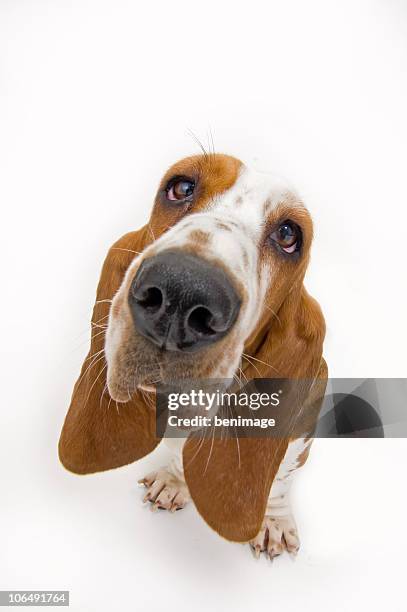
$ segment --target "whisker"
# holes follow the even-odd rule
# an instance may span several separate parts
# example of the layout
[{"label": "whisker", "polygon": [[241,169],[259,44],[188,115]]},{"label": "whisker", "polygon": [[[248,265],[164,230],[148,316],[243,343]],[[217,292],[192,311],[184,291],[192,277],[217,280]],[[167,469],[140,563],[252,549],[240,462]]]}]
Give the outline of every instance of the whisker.
[{"label": "whisker", "polygon": [[[238,461],[238,467],[240,470],[241,464],[240,445],[237,433],[237,429],[235,425],[233,425],[233,426],[235,433],[235,437],[237,445]],[[228,409],[231,416],[232,419],[233,417],[233,413],[231,408],[229,404],[228,405]]]},{"label": "whisker", "polygon": [[77,383],[76,389],[74,393],[75,396],[75,394],[88,371],[92,368],[98,363],[102,360],[104,359],[104,355],[96,356],[100,353],[98,353],[90,364],[89,364]]},{"label": "whisker", "polygon": [[193,456],[185,467],[187,467],[192,464],[193,461],[200,451],[204,443],[205,439],[205,435],[206,434],[202,433],[202,436],[199,438],[197,446],[197,449]]},{"label": "whisker", "polygon": [[101,335],[106,333],[106,329],[105,329],[101,331],[100,331],[95,334],[92,335],[90,341],[91,339],[91,342],[96,338]]},{"label": "whisker", "polygon": [[244,355],[246,358],[249,357],[255,361],[260,363],[264,365],[273,369],[276,373],[280,374],[280,372],[273,366],[259,359],[249,355],[245,354]]},{"label": "whisker", "polygon": [[84,361],[84,363],[90,359],[99,355],[103,352],[104,352],[104,348],[102,348],[102,349],[98,351],[87,357]]},{"label": "whisker", "polygon": [[187,132],[192,138],[201,150],[205,158],[209,157],[208,156],[208,154],[205,148],[200,140],[190,128],[188,128]]},{"label": "whisker", "polygon": [[97,328],[106,329],[108,328],[108,324],[104,325],[97,324],[92,322],[92,327]]},{"label": "whisker", "polygon": [[152,229],[151,224],[148,225],[148,226],[154,241],[156,240],[154,233]]},{"label": "whisker", "polygon": [[212,428],[213,432],[210,449],[208,457],[205,468],[203,474],[204,475],[205,475],[209,464],[210,459],[212,454],[215,436],[215,427],[213,424]]},{"label": "whisker", "polygon": [[107,313],[107,314],[95,321],[91,321],[91,325],[95,325],[100,324],[100,322],[109,317],[110,313]]},{"label": "whisker", "polygon": [[106,369],[107,368],[107,364],[105,364],[99,373],[96,377],[88,393],[84,406],[85,407],[90,396],[91,392],[95,385],[97,381],[101,375]]},{"label": "whisker", "polygon": [[104,393],[107,389],[107,382],[106,382],[101,392],[99,403],[100,410],[102,407],[102,400]]},{"label": "whisker", "polygon": [[[75,336],[74,340],[79,340],[87,333],[88,333],[89,328],[88,323],[86,327],[86,328],[79,332],[77,336]],[[109,314],[108,314],[96,321],[91,321],[91,326],[93,326],[97,325],[101,321],[109,316]],[[81,342],[77,348],[78,348],[83,345],[84,342],[88,341],[86,340],[83,342]]]},{"label": "whisker", "polygon": [[243,388],[242,387],[241,378],[239,381],[239,379],[235,373],[231,375],[237,384],[239,389]]},{"label": "whisker", "polygon": [[213,134],[211,127],[209,127],[209,131],[210,137],[212,148],[212,155],[215,155],[215,148]]},{"label": "whisker", "polygon": [[246,355],[247,354],[242,353],[242,357],[256,370],[260,377],[261,377],[261,374],[257,367],[252,363]]},{"label": "whisker", "polygon": [[[72,352],[76,351],[80,349],[85,345],[87,345],[91,344],[93,337],[96,337],[96,335],[94,336],[90,335],[92,336],[85,338],[82,342],[78,343],[74,348],[73,346]],[[86,361],[90,357],[87,357]]]},{"label": "whisker", "polygon": [[111,250],[118,250],[126,252],[130,252],[136,254],[136,255],[140,255],[143,253],[134,250],[125,248],[117,247],[112,247]]},{"label": "whisker", "polygon": [[154,401],[152,397],[147,394],[146,393],[144,390],[139,388],[138,390],[141,394],[145,402],[152,408],[154,408]]},{"label": "whisker", "polygon": [[281,321],[279,317],[275,312],[269,305],[265,304],[265,306],[273,315],[277,320],[281,328],[282,324]]},{"label": "whisker", "polygon": [[241,467],[241,461],[240,446],[239,439],[237,435],[237,430],[236,432],[236,442],[237,446],[238,460],[238,469],[242,468]]},{"label": "whisker", "polygon": [[241,374],[245,380],[245,381],[248,385],[249,381],[247,377],[243,371],[241,367],[238,368],[238,369]]}]

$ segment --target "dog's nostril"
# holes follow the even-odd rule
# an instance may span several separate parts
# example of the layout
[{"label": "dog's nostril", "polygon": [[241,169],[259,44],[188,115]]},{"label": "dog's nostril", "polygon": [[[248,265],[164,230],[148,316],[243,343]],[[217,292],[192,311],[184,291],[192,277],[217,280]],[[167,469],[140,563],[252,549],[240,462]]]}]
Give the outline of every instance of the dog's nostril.
[{"label": "dog's nostril", "polygon": [[231,281],[223,270],[197,256],[179,251],[166,250],[143,261],[139,267],[130,287],[128,295],[128,302],[136,332],[157,346],[160,350],[193,352],[218,341],[227,334],[237,319],[240,307],[240,298]]},{"label": "dog's nostril", "polygon": [[161,307],[163,303],[163,294],[161,290],[157,287],[150,287],[144,288],[136,293],[134,297],[137,303],[143,308],[152,312],[157,312]]},{"label": "dog's nostril", "polygon": [[197,332],[208,336],[213,335],[217,332],[212,326],[213,320],[213,315],[210,310],[202,306],[197,306],[189,315],[187,321],[187,325],[192,329]]}]

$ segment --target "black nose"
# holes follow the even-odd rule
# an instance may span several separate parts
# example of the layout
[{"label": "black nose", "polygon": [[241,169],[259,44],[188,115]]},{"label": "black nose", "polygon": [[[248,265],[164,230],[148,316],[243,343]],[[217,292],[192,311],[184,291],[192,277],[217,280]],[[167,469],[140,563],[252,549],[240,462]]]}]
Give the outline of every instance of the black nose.
[{"label": "black nose", "polygon": [[138,332],[161,348],[173,351],[195,351],[218,340],[227,334],[236,320],[240,307],[240,298],[225,272],[220,268],[212,265],[197,256],[177,251],[168,250],[143,261],[132,283],[129,293],[129,303],[135,326]]}]

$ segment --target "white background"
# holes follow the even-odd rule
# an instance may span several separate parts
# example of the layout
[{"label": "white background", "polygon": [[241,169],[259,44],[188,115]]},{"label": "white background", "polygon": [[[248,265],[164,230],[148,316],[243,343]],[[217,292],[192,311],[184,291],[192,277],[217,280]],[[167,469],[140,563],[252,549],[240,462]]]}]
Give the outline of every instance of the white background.
[{"label": "white background", "polygon": [[401,0],[288,1],[142,2],[115,0],[40,1],[0,0],[0,164],[2,317],[0,339],[2,388],[0,444],[0,589],[69,589],[74,611],[227,609],[326,610],[404,610],[406,528],[405,440],[316,441],[309,461],[297,479],[294,500],[303,546],[295,564],[287,556],[274,562],[254,561],[247,547],[225,542],[209,529],[191,506],[174,516],[144,509],[136,480],[164,460],[164,448],[131,467],[89,477],[75,477],[57,463],[57,441],[74,382],[87,349],[88,324],[100,267],[110,242],[146,221],[160,176],[173,161],[198,151],[188,128],[206,144],[211,130],[216,150],[232,154],[260,168],[287,176],[300,191],[315,220],[316,236],[307,286],[323,306],[328,325],[325,353],[332,376],[406,377],[406,279],[407,5]]}]

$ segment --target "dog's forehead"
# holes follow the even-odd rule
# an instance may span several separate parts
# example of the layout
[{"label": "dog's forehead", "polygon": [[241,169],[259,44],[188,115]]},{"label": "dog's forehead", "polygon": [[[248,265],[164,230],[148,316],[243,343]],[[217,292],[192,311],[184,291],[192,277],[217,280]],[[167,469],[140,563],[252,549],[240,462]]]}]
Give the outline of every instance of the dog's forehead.
[{"label": "dog's forehead", "polygon": [[[233,229],[233,233],[245,232],[249,238],[261,232],[262,228],[273,211],[279,204],[283,203],[287,206],[302,204],[295,192],[286,180],[274,174],[260,172],[242,164],[233,184],[225,190],[215,194],[202,206],[196,212],[192,209],[192,214],[186,216],[178,223],[178,231],[184,228],[190,231],[197,229],[213,233],[224,230]],[[225,241],[228,236],[224,236]],[[206,180],[210,180],[209,176]]]},{"label": "dog's forehead", "polygon": [[232,209],[239,216],[249,214],[256,215],[261,219],[268,214],[272,208],[282,201],[297,199],[292,197],[296,195],[293,189],[286,180],[274,174],[259,172],[247,166],[242,165],[235,183],[227,190],[209,204],[208,208],[222,210],[223,208]]}]

